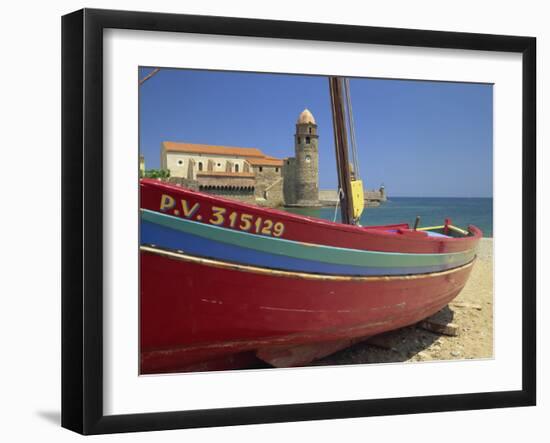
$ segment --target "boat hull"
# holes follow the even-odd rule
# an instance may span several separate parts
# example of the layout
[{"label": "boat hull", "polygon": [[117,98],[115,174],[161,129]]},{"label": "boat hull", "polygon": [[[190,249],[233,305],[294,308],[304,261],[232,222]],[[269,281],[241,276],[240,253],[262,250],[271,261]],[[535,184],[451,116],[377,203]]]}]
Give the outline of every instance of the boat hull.
[{"label": "boat hull", "polygon": [[425,274],[398,276],[359,276],[323,275],[273,270],[208,259],[147,247],[141,247],[140,339],[141,343],[141,373],[158,373],[191,370],[203,363],[252,352],[257,356],[277,366],[292,366],[305,364],[327,351],[332,352],[363,338],[412,324],[438,311],[456,296],[465,285],[471,270],[472,262],[449,270]]}]

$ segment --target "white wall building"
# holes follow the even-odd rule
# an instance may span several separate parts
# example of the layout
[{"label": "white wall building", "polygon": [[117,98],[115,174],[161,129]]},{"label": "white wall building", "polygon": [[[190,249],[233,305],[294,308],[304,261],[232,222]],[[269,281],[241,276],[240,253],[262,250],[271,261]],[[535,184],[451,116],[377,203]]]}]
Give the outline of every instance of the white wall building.
[{"label": "white wall building", "polygon": [[259,171],[263,172],[264,167],[271,168],[276,172],[281,172],[283,161],[266,155],[260,149],[184,143],[166,141],[161,144],[161,169],[169,169],[171,177],[180,177],[194,180],[202,172],[224,172],[230,174],[250,173]]}]

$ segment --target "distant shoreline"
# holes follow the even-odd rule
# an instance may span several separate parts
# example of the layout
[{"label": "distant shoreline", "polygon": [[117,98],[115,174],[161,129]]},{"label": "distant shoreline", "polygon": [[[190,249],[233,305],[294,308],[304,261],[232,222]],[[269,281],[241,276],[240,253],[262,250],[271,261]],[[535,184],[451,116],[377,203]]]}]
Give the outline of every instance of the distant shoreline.
[{"label": "distant shoreline", "polygon": [[424,198],[445,199],[493,199],[493,197],[482,197],[460,196],[455,196],[451,197],[441,196],[399,196],[392,195],[392,196],[387,198],[390,200],[393,198],[415,198],[413,199]]}]

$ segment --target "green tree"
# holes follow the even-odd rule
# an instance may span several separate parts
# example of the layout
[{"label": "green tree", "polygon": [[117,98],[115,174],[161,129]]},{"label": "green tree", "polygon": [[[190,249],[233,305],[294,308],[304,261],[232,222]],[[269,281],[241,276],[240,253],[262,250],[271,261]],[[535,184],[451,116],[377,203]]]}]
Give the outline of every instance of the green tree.
[{"label": "green tree", "polygon": [[166,169],[149,169],[151,170],[146,170],[144,176],[146,178],[168,178],[170,175],[170,171]]}]

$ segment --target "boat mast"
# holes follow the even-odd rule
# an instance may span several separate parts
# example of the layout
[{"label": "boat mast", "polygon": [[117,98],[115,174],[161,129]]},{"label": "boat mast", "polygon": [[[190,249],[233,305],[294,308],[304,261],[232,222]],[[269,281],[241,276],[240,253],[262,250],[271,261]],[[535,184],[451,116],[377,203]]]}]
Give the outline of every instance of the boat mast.
[{"label": "boat mast", "polygon": [[348,151],[347,129],[343,96],[344,90],[344,79],[340,77],[329,77],[329,85],[331,100],[336,157],[338,174],[338,197],[340,201],[342,223],[347,224],[355,224],[354,211],[352,195],[351,175]]}]

